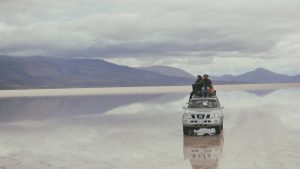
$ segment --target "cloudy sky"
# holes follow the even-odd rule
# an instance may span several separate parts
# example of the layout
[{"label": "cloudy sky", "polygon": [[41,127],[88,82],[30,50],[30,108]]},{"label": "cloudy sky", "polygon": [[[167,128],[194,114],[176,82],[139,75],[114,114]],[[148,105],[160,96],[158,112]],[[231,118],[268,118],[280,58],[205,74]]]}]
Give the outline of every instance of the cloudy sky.
[{"label": "cloudy sky", "polygon": [[131,66],[167,65],[183,68],[193,74],[206,73],[213,75],[242,73],[258,67],[264,67],[277,72],[293,75],[300,74],[299,66],[300,62],[300,0],[294,0],[152,0],[64,0],[0,0],[0,55],[22,56],[41,55],[71,57],[84,57],[101,58],[114,63]]}]

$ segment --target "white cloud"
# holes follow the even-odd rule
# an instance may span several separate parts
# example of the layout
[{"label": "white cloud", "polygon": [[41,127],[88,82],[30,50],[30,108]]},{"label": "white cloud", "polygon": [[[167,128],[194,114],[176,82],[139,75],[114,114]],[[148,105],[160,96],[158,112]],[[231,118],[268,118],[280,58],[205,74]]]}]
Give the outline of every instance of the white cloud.
[{"label": "white cloud", "polygon": [[[298,56],[300,48],[300,22],[298,18],[300,9],[300,2],[295,0],[286,1],[282,0],[265,0],[261,1],[239,0],[212,1],[206,0],[191,0],[184,2],[180,0],[152,1],[129,0],[125,1],[111,0],[94,0],[84,1],[80,0],[64,1],[14,0],[10,1],[1,1],[0,12],[0,54],[15,55],[43,55],[89,57],[99,57],[104,58],[132,66],[141,66],[163,64],[184,68],[194,74],[205,71],[215,74],[222,74],[228,72],[237,73],[249,69],[255,68],[258,64],[276,70],[278,64],[283,64],[280,69],[285,73],[293,74],[300,73],[294,63],[299,62]],[[284,58],[290,58],[283,63]],[[286,66],[290,69],[282,69]]]}]

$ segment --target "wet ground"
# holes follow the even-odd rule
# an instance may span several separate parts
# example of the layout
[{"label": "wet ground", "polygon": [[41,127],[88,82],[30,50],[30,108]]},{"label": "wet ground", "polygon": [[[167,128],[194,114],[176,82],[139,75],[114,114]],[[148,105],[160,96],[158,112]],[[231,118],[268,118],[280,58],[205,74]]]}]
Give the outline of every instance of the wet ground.
[{"label": "wet ground", "polygon": [[256,169],[300,169],[300,88],[291,88],[291,89],[235,91],[228,90],[218,93],[219,99],[225,108],[224,131],[220,136],[214,135],[214,130],[203,129],[198,131],[196,136],[183,136],[182,131],[181,116],[183,111],[181,107],[187,102],[188,93],[140,94],[136,95],[123,94],[119,95],[71,96],[11,97],[0,97],[0,169],[110,169],[151,169],[155,168],[164,169]]}]

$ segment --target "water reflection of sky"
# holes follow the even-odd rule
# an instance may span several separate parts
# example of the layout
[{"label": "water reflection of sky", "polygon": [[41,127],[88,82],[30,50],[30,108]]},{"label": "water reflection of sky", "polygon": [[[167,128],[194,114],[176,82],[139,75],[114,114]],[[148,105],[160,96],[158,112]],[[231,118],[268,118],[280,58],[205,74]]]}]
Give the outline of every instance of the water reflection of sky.
[{"label": "water reflection of sky", "polygon": [[[259,119],[268,119],[267,124],[279,126],[275,129],[279,132],[286,130],[294,135],[272,133],[270,137],[273,141],[270,145],[281,144],[278,140],[287,141],[279,135],[291,140],[288,144],[293,145],[298,141],[300,113],[300,108],[298,103],[300,90],[296,89],[286,89],[288,90],[264,91],[235,91],[218,93],[221,102],[225,107],[224,137],[225,143],[223,149],[223,135],[222,143],[215,145],[211,143],[207,144],[197,137],[190,145],[188,139],[183,139],[181,121],[182,107],[187,102],[188,94],[125,95],[119,96],[87,96],[65,97],[0,98],[0,144],[1,148],[0,155],[1,166],[12,166],[16,168],[99,168],[190,168],[201,165],[201,158],[203,153],[199,155],[200,159],[184,160],[184,156],[189,157],[189,151],[200,152],[212,150],[217,152],[212,167],[229,168],[240,163],[233,164],[228,161],[238,159],[249,168],[253,168],[254,161],[264,157],[255,153],[267,150],[261,147],[259,149],[245,146],[249,138],[253,139],[256,134],[268,134],[261,132],[260,128],[253,130],[249,129],[248,125],[259,125],[264,124]],[[297,152],[285,152],[285,161],[291,161],[296,159]],[[254,145],[264,141],[260,138],[249,142]],[[281,156],[272,156],[268,159],[282,160]],[[246,147],[247,153],[235,156]],[[218,143],[219,138],[210,137]],[[247,131],[255,135],[247,135]],[[263,116],[258,119],[252,117]],[[270,154],[266,151],[263,155]]]},{"label": "water reflection of sky", "polygon": [[[0,101],[1,112],[0,117],[1,121],[3,122],[23,120],[48,120],[53,118],[72,117],[78,115],[82,115],[101,114],[112,109],[115,109],[119,107],[131,105],[132,104],[145,102],[146,103],[157,98],[163,97],[163,95],[156,94],[154,95],[122,95],[90,96],[56,97],[33,97],[25,98],[27,97],[15,98],[1,98]],[[174,97],[178,99],[178,96]]]},{"label": "water reflection of sky", "polygon": [[[286,127],[288,127],[300,129],[300,125],[296,122],[300,120],[300,104],[298,103],[300,99],[300,89],[285,89],[283,90],[273,90],[267,94],[265,91],[256,91],[246,92],[242,91],[224,92],[219,94],[219,97],[223,100],[221,100],[226,109],[226,112],[236,112],[240,113],[255,112],[263,112],[274,113]],[[262,96],[261,93],[265,93]]]}]

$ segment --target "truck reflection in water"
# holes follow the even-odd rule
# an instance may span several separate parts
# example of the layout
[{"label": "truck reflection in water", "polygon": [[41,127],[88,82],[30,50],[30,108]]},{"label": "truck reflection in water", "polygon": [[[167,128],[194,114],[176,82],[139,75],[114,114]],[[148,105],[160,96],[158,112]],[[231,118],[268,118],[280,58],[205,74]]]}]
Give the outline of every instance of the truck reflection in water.
[{"label": "truck reflection in water", "polygon": [[185,136],[183,141],[184,145],[183,148],[184,158],[185,160],[189,160],[193,169],[216,169],[218,168],[219,158],[222,152],[223,144],[224,142],[223,135],[206,135],[208,136],[202,135],[204,136]]}]

